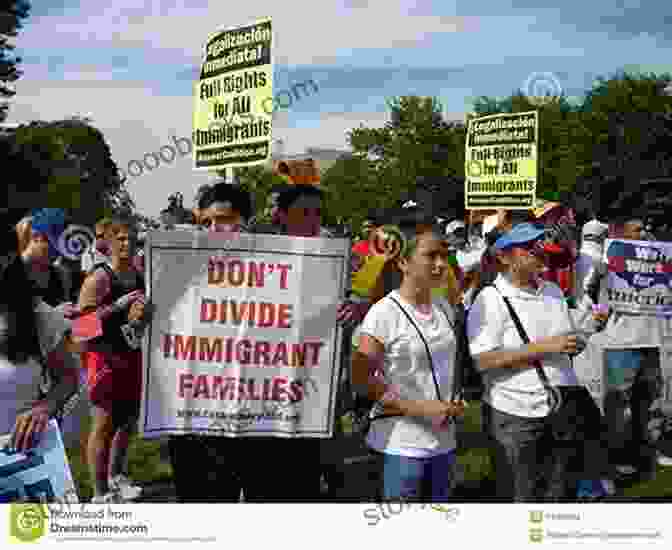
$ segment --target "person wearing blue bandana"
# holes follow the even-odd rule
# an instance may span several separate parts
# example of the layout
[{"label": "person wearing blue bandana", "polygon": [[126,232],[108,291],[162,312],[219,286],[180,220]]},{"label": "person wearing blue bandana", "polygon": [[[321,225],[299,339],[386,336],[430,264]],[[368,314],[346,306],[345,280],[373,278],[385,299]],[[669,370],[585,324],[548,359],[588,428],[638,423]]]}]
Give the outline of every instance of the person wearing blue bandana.
[{"label": "person wearing blue bandana", "polygon": [[68,300],[70,293],[70,283],[69,278],[64,270],[54,265],[54,261],[60,256],[59,247],[59,240],[66,226],[65,214],[61,209],[46,208],[32,211],[30,218],[30,238],[22,256],[27,271],[36,288],[35,292],[48,305],[55,307]]}]

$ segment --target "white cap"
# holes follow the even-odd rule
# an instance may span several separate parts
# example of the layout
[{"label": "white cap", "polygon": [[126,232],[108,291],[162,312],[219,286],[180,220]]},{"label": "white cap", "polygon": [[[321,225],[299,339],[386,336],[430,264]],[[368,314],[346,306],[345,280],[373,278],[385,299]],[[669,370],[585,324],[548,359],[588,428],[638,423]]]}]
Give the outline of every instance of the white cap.
[{"label": "white cap", "polygon": [[446,227],[446,234],[451,234],[455,232],[457,230],[466,227],[465,223],[460,220],[454,220],[450,222],[449,222]]},{"label": "white cap", "polygon": [[595,219],[594,219],[584,224],[582,231],[582,237],[581,254],[588,256],[595,261],[600,261],[602,256],[604,240],[605,240],[608,234],[608,225],[602,223]]}]

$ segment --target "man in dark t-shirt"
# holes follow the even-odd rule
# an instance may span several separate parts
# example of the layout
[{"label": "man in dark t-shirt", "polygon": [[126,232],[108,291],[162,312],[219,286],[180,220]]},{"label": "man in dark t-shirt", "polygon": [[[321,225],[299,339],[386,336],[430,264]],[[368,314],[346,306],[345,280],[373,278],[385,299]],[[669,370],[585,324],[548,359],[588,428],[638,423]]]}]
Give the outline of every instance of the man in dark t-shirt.
[{"label": "man in dark t-shirt", "polygon": [[107,235],[111,250],[111,266],[104,262],[95,267],[82,286],[78,307],[83,315],[94,312],[102,327],[102,334],[88,342],[86,357],[88,375],[87,380],[93,411],[93,424],[88,447],[88,460],[94,479],[94,503],[116,503],[137,498],[141,491],[127,477],[125,460],[130,436],[139,414],[142,381],[141,354],[142,319],[144,315],[144,280],[131,264],[135,244],[135,234],[132,223],[118,218],[109,225]]}]

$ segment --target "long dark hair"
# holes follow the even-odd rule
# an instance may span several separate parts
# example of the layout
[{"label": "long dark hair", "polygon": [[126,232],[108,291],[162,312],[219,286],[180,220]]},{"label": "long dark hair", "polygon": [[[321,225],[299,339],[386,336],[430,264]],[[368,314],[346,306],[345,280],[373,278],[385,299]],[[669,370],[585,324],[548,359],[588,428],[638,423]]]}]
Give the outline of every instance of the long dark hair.
[{"label": "long dark hair", "polygon": [[0,256],[7,256],[16,254],[12,262],[4,268],[0,267],[0,308],[8,313],[8,332],[6,344],[3,350],[8,359],[14,362],[22,362],[31,357],[41,358],[41,353],[38,336],[33,286],[25,270],[23,262],[18,252],[18,237],[15,227],[0,212]]}]

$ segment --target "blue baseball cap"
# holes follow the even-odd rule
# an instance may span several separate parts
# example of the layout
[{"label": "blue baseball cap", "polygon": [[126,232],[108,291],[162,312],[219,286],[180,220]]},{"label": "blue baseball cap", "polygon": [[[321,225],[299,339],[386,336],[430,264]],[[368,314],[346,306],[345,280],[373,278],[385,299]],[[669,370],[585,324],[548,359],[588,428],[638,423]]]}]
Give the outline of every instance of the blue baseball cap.
[{"label": "blue baseball cap", "polygon": [[543,237],[545,233],[544,227],[530,223],[522,223],[513,227],[513,229],[498,238],[494,245],[496,250],[504,250],[519,245],[535,241]]}]

